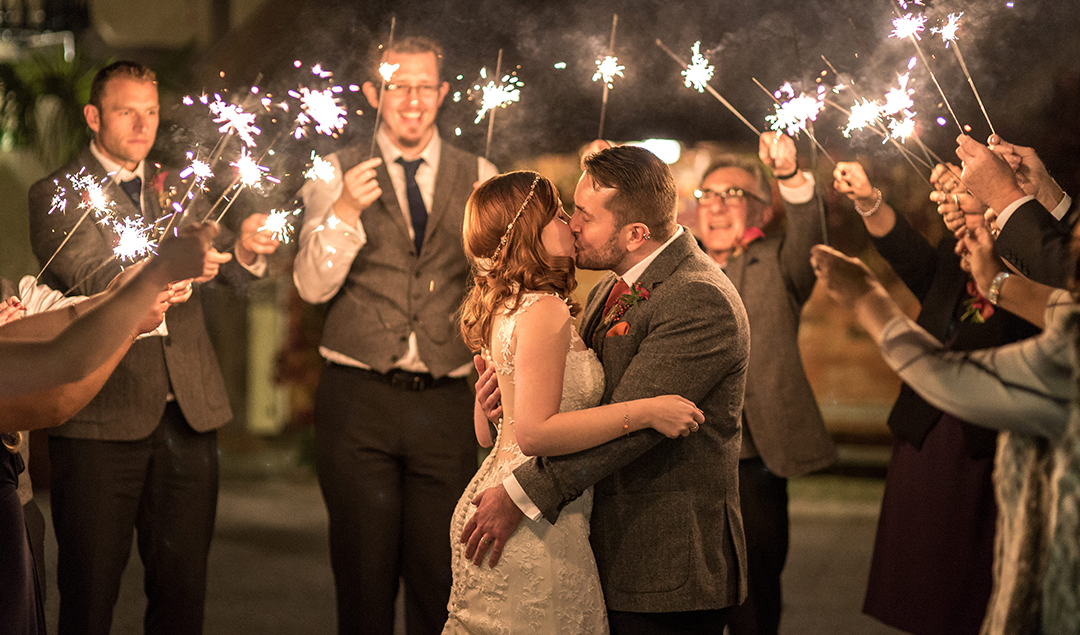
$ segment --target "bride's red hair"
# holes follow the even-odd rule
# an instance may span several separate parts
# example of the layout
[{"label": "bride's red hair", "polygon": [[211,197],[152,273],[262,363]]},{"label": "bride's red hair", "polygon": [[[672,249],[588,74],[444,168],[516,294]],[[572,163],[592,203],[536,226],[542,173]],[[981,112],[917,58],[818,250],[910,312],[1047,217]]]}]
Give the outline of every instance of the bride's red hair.
[{"label": "bride's red hair", "polygon": [[[463,227],[464,250],[472,266],[473,280],[460,311],[461,329],[464,341],[474,352],[490,346],[492,318],[498,310],[516,311],[525,292],[547,292],[567,299],[576,286],[574,258],[550,256],[541,242],[541,231],[561,210],[562,205],[556,188],[550,180],[531,171],[517,171],[495,177],[485,182],[473,192],[467,203]],[[533,188],[532,196],[516,221],[513,220]],[[581,310],[577,303],[570,302],[571,313],[576,316]],[[501,248],[500,243],[512,220],[514,224]]]}]

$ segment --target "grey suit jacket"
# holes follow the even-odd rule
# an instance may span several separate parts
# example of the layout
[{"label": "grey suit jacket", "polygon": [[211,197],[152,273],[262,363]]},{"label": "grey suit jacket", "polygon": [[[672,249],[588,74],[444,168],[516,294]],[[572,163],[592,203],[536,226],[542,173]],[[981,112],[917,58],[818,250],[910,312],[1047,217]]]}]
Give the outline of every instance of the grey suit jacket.
[{"label": "grey suit jacket", "polygon": [[785,203],[787,232],[751,242],[744,252],[730,261],[725,270],[742,298],[750,323],[752,343],[747,378],[743,421],[749,432],[749,441],[744,430],[744,443],[751,442],[769,470],[784,478],[801,475],[826,467],[837,460],[836,447],[825,428],[816,400],[804,372],[798,344],[798,332],[802,307],[809,298],[816,280],[809,261],[810,247],[823,241],[817,201],[800,204]]},{"label": "grey suit jacket", "polygon": [[[147,437],[159,423],[170,387],[188,423],[197,431],[207,431],[224,425],[232,416],[216,356],[205,328],[198,284],[188,302],[171,307],[167,313],[168,337],[146,337],[135,342],[97,396],[65,425],[50,429],[50,434],[63,437],[109,440],[135,440]],[[79,196],[65,181],[83,167],[100,181],[106,178],[106,170],[86,147],[76,160],[33,185],[28,195],[32,249],[43,267],[82,215]],[[78,228],[41,277],[41,282],[61,291],[80,283],[77,293],[88,295],[102,291],[121,268],[119,262],[110,261],[115,236],[88,217]],[[158,172],[147,162],[143,196],[147,218],[157,218],[161,211],[153,184]],[[104,189],[120,216],[137,216],[139,211],[116,183],[111,181]],[[49,212],[57,189],[56,180],[66,187],[67,212]],[[222,267],[223,272],[239,268],[234,259]]]},{"label": "grey suit jacket", "polygon": [[[638,281],[651,296],[627,311],[621,320],[629,323],[629,332],[591,343],[603,363],[606,381],[604,404],[677,393],[695,402],[705,412],[705,425],[689,437],[670,440],[650,428],[576,454],[532,459],[514,472],[522,487],[551,523],[557,521],[561,508],[595,484],[590,536],[609,610],[640,612],[675,612],[723,608],[741,603],[746,596],[746,559],[737,478],[740,441],[740,416],[748,361],[749,333],[747,317],[738,294],[723,272],[698,247],[688,230],[657,256]],[[609,274],[591,292],[580,330],[587,339],[597,323],[616,276]]]}]

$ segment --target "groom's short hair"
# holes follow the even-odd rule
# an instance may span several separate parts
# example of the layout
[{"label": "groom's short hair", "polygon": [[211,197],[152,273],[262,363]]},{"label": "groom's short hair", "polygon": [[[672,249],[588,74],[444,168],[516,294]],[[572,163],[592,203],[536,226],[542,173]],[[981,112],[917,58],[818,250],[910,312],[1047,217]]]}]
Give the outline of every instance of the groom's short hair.
[{"label": "groom's short hair", "polygon": [[669,167],[653,153],[643,148],[625,145],[605,149],[586,157],[583,162],[584,171],[590,175],[595,186],[615,189],[607,205],[612,212],[619,227],[636,222],[644,223],[649,228],[652,239],[661,242],[665,241],[673,235],[677,227],[677,188]]}]

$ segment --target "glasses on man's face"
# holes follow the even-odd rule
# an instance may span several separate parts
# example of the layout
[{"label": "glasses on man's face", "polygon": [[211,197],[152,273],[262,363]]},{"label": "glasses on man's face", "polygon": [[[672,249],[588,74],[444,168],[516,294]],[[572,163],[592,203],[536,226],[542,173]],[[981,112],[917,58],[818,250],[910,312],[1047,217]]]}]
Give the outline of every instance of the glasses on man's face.
[{"label": "glasses on man's face", "polygon": [[734,187],[730,187],[720,192],[709,189],[696,190],[694,194],[696,200],[702,204],[710,204],[714,202],[720,202],[726,205],[739,204],[747,203],[747,198],[764,204],[764,200],[757,196],[740,188]]},{"label": "glasses on man's face", "polygon": [[425,98],[431,98],[437,96],[440,87],[436,85],[418,85],[414,86],[410,85],[391,83],[385,84],[385,90],[389,93],[396,96],[409,96],[415,91],[418,97]]}]

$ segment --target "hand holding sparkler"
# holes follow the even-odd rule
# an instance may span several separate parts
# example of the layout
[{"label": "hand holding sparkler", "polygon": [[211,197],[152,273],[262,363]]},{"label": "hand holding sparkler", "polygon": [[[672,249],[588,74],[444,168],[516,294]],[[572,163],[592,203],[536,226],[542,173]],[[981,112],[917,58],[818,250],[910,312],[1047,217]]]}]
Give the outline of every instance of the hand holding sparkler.
[{"label": "hand holding sparkler", "polygon": [[848,197],[854,204],[855,210],[861,217],[868,232],[875,237],[880,237],[889,233],[895,225],[896,220],[895,211],[884,200],[881,191],[871,184],[861,164],[857,162],[838,162],[833,172],[834,180],[833,186],[836,191]]},{"label": "hand holding sparkler", "polygon": [[12,296],[0,303],[0,326],[22,318],[26,308],[21,302],[18,297]]},{"label": "hand holding sparkler", "polygon": [[1006,142],[996,135],[991,135],[988,148],[996,154],[1005,160],[1014,171],[1019,185],[1024,192],[1035,197],[1047,210],[1053,210],[1061,201],[1065,194],[1063,190],[1048,172],[1044,164],[1032,148],[1020,146]]},{"label": "hand holding sparkler", "polygon": [[1018,182],[1015,174],[1007,162],[988,148],[967,135],[957,136],[957,155],[961,160],[963,165],[962,180],[970,192],[992,208],[1000,212],[1025,195]]},{"label": "hand holding sparkler", "polygon": [[759,148],[758,155],[763,164],[768,167],[776,179],[784,181],[784,185],[790,187],[799,187],[806,183],[806,178],[798,168],[797,150],[793,139],[785,134],[772,131],[765,131],[759,138]]},{"label": "hand holding sparkler", "polygon": [[343,184],[340,197],[332,204],[332,211],[337,218],[351,225],[356,226],[363,211],[382,196],[382,191],[376,178],[376,168],[382,164],[382,158],[374,157],[362,162],[345,172],[342,178]]},{"label": "hand holding sparkler", "polygon": [[966,188],[959,178],[960,168],[950,164],[939,164],[934,167],[930,179],[935,189],[929,196],[930,200],[938,204],[937,209],[950,232],[954,232],[964,225],[966,215],[983,216],[986,206],[978,199],[968,193]]},{"label": "hand holding sparkler", "polygon": [[258,256],[271,254],[277,249],[281,242],[272,230],[266,227],[267,221],[270,216],[264,213],[254,213],[245,218],[240,227],[240,237],[235,246],[236,257],[241,264],[249,267],[255,264]]}]

